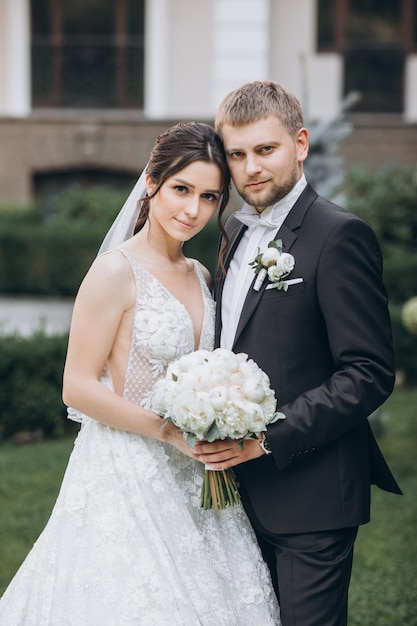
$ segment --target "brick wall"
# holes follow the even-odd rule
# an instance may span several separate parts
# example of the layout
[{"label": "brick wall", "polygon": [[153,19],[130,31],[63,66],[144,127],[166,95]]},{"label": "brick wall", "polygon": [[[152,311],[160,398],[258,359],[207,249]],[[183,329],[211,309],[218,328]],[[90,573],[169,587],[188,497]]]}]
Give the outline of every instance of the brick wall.
[{"label": "brick wall", "polygon": [[340,154],[344,157],[346,166],[353,165],[362,165],[373,170],[380,168],[386,165],[417,166],[417,124],[405,124],[400,116],[391,115],[369,115],[352,115],[348,118],[355,128],[352,134],[345,138],[340,146]]},{"label": "brick wall", "polygon": [[[84,168],[135,175],[141,171],[146,163],[150,151],[158,134],[175,121],[152,122],[146,121],[139,114],[124,112],[52,112],[35,113],[26,119],[0,119],[0,206],[9,203],[25,203],[34,198],[34,176],[38,174]],[[361,164],[374,170],[388,163],[410,166],[417,165],[417,125],[407,125],[397,116],[381,116],[351,115],[350,120],[354,126],[353,132],[340,144],[339,149],[347,167],[353,164]]]},{"label": "brick wall", "polygon": [[145,165],[157,135],[173,122],[151,123],[131,114],[120,115],[113,117],[109,114],[97,115],[88,115],[77,112],[73,115],[45,114],[37,114],[22,120],[0,119],[0,205],[10,202],[24,203],[30,201],[34,195],[34,178],[36,174],[50,173],[75,169],[90,169],[131,174],[140,173]]}]

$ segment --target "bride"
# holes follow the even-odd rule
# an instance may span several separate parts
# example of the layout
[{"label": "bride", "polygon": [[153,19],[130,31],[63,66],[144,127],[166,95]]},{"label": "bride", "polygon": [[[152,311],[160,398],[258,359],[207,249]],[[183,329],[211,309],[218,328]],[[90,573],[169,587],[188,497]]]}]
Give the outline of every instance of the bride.
[{"label": "bride", "polygon": [[181,246],[203,228],[219,207],[218,224],[229,197],[229,176],[221,143],[211,126],[193,122],[177,124],[157,138],[148,166],[107,236],[78,293],[73,312],[63,384],[63,400],[71,408],[68,415],[82,423],[53,512],[45,528],[0,601],[1,626],[209,626],[263,626],[280,624],[278,605],[252,529],[241,506],[218,511],[200,509],[199,500],[204,468],[194,457],[181,432],[171,424],[161,430],[161,420],[147,400],[157,379],[164,375],[170,362],[195,349],[213,349],[214,307],[207,284],[209,274],[197,261],[185,257]]}]

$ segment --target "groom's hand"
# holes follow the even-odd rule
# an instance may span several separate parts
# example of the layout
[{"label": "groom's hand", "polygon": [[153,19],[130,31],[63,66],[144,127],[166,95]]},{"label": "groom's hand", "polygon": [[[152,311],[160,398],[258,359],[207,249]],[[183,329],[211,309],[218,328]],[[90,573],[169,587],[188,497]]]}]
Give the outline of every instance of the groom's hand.
[{"label": "groom's hand", "polygon": [[194,458],[217,470],[226,469],[256,458],[260,457],[265,453],[261,448],[257,439],[246,439],[241,441],[225,439],[227,440],[217,440],[211,443],[204,441],[198,441],[193,449]]}]

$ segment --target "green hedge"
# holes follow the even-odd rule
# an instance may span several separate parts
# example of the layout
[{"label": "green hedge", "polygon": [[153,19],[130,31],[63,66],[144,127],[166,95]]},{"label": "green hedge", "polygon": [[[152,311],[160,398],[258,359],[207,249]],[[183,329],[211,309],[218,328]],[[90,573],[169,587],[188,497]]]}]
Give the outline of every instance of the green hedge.
[{"label": "green hedge", "polygon": [[[48,208],[35,205],[27,207],[3,207],[0,211],[0,292],[11,294],[19,294],[65,296],[74,296],[78,289],[79,285],[95,256],[104,236],[125,200],[128,192],[115,190],[108,187],[95,187],[84,189],[78,186],[71,186],[48,202]],[[55,208],[51,214],[51,206]]]},{"label": "green hedge", "polygon": [[[57,210],[51,215],[46,215],[44,209],[38,206],[20,207],[6,207],[0,210],[0,293],[73,297],[93,260],[104,236],[125,199],[128,193],[104,188],[95,188],[84,190],[78,187],[70,187],[56,198],[54,204]],[[214,218],[201,233],[185,244],[184,249],[187,255],[197,258],[213,273],[216,259],[218,240],[217,222]]]},{"label": "green hedge", "polygon": [[94,258],[103,234],[102,228],[96,226],[84,227],[77,225],[68,225],[64,228],[52,227],[41,224],[28,225],[12,231],[0,224],[0,292],[11,294],[23,294],[71,297],[75,294],[83,277]]},{"label": "green hedge", "polygon": [[[23,226],[17,230],[1,224],[0,218],[0,292],[10,294],[21,294],[71,297],[75,295],[82,280],[93,260],[106,231],[101,225],[86,226],[78,224],[55,225],[51,226],[38,223]],[[218,229],[214,219],[203,231],[184,246],[184,250],[187,255],[197,258],[213,272],[217,253]]]},{"label": "green hedge", "polygon": [[[105,188],[84,189],[71,187],[55,199],[53,214],[38,206],[4,208],[0,210],[0,292],[11,294],[23,294],[73,297],[97,252],[100,243],[128,193]],[[384,257],[384,279],[389,292],[397,370],[403,372],[406,384],[417,384],[417,337],[408,333],[401,322],[401,307],[411,297],[417,295],[417,249],[417,177],[414,169],[389,168],[374,173],[364,170],[352,170],[346,178],[345,191],[347,197],[346,208],[360,215],[373,227],[379,239]],[[9,437],[17,432],[41,427],[46,436],[57,436],[67,428],[66,411],[61,399],[61,380],[67,337],[49,338],[39,334],[30,339],[16,338],[0,338],[0,437]],[[217,250],[218,234],[216,221],[212,220],[200,234],[184,245],[185,254],[200,259],[213,274]]]},{"label": "green hedge", "polygon": [[416,247],[417,235],[417,173],[415,168],[403,168],[390,166],[374,172],[365,169],[353,168],[347,175],[344,186],[347,199],[346,208],[357,214],[370,224],[376,233],[381,247],[384,263],[384,281],[388,291],[390,302],[397,370],[403,372],[406,384],[417,385],[417,336],[407,332],[401,321],[401,310],[404,303],[417,294],[417,251]]},{"label": "green hedge", "polygon": [[62,401],[62,377],[68,339],[67,335],[49,337],[42,333],[38,333],[29,338],[14,336],[0,338],[0,439],[8,439],[19,433],[40,430],[45,438],[62,436],[73,427],[66,418],[66,408]]}]

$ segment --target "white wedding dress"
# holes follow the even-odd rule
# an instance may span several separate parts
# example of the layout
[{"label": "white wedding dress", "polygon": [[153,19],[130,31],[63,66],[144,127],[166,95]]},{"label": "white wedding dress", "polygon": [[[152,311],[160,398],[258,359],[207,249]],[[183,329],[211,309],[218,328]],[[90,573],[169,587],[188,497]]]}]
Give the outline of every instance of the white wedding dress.
[{"label": "white wedding dress", "polygon": [[[250,525],[240,505],[219,512],[201,510],[199,501],[204,467],[170,446],[157,441],[104,426],[83,415],[81,428],[75,443],[55,506],[46,527],[0,600],[0,626],[276,626],[280,624],[279,611],[267,571]],[[145,403],[156,380],[164,374],[169,362],[194,349],[194,331],[190,317],[183,305],[160,283],[133,259],[128,257],[138,286],[133,334],[124,391],[125,397],[138,404]],[[204,296],[205,312],[200,348],[213,349],[214,307],[199,266],[195,263]],[[103,375],[103,384],[112,385],[107,375]]]}]

